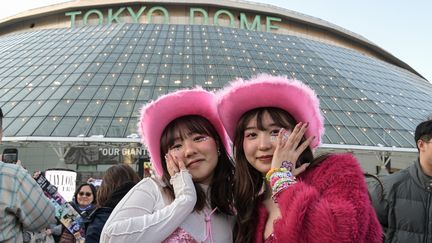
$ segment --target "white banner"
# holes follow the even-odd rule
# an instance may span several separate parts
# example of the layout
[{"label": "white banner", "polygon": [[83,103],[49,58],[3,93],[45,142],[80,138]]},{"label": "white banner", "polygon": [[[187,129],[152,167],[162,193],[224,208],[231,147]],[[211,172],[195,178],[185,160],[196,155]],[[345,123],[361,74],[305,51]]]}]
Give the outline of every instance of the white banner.
[{"label": "white banner", "polygon": [[68,202],[72,200],[74,193],[76,189],[76,177],[77,173],[73,171],[67,170],[57,170],[59,169],[51,170],[50,169],[45,171],[45,176],[49,182],[57,187],[58,191],[65,199]]}]

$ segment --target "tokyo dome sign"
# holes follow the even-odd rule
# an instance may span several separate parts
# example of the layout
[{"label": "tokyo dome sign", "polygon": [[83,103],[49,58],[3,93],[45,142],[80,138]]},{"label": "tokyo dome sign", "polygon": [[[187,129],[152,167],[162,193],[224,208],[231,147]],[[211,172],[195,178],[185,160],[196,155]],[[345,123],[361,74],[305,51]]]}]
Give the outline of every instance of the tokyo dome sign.
[{"label": "tokyo dome sign", "polygon": [[[71,27],[75,27],[79,21],[84,25],[89,25],[91,21],[96,22],[99,24],[111,24],[128,22],[137,23],[154,23],[155,14],[162,18],[163,24],[170,24],[170,15],[167,9],[161,6],[154,6],[149,9],[145,6],[142,6],[137,12],[131,7],[121,7],[117,9],[108,8],[107,13],[103,13],[101,10],[95,9],[90,9],[84,12],[82,11],[74,11],[66,12],[65,15],[70,17]],[[231,11],[223,9],[219,9],[210,16],[206,9],[200,8],[189,8],[189,13],[188,20],[183,24],[199,24],[230,27],[258,31],[265,31],[269,32],[278,30],[279,28],[276,24],[282,21],[281,18],[256,15],[252,16],[242,12],[237,19]],[[221,24],[220,23],[222,19],[225,20],[229,20]],[[196,23],[199,16],[200,23]],[[177,17],[175,23],[179,24]]]}]

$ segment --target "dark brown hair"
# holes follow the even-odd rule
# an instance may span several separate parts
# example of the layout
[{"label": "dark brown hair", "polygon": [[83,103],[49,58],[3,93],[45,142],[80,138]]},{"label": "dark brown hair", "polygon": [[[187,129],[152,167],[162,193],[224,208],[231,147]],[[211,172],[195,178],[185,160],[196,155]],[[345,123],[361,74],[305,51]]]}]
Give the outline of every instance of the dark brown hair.
[{"label": "dark brown hair", "polygon": [[[265,113],[268,113],[276,125],[288,129],[293,129],[297,123],[295,119],[286,111],[278,108],[270,107],[252,109],[242,116],[237,124],[234,142],[234,158],[236,163],[234,195],[237,212],[237,220],[234,235],[235,242],[252,242],[255,234],[256,221],[257,215],[257,205],[260,200],[258,195],[264,184],[263,175],[252,166],[250,164],[246,158],[243,148],[244,134],[247,125],[252,119],[256,119],[257,123],[257,128],[261,130],[265,129],[263,125],[263,117]],[[320,163],[325,157],[314,158],[310,147],[307,147],[300,156],[295,166],[299,166],[305,163],[311,162],[310,168]],[[304,136],[301,141],[305,141]]]},{"label": "dark brown hair", "polygon": [[[214,174],[209,186],[210,194],[210,200],[209,204],[213,208],[217,207],[219,212],[231,215],[233,214],[233,194],[232,190],[233,186],[234,166],[216,130],[206,118],[195,115],[188,116],[184,116],[176,119],[166,126],[162,134],[161,139],[160,155],[162,163],[163,173],[162,178],[166,186],[165,188],[164,188],[173,199],[175,199],[173,187],[169,182],[171,177],[168,172],[164,156],[173,144],[178,131],[180,131],[180,139],[183,139],[191,133],[204,134],[210,136],[215,140],[220,152],[218,159],[218,162],[214,170]],[[197,201],[194,208],[195,211],[201,211],[205,206],[207,201],[205,193],[201,187],[194,182],[197,195]]]},{"label": "dark brown hair", "polygon": [[128,182],[133,182],[134,184],[139,183],[140,179],[136,172],[127,164],[119,164],[110,167],[105,173],[102,179],[102,183],[97,193],[97,198],[96,202],[98,207],[102,207],[106,201],[110,198],[115,190],[119,188],[123,185]]}]

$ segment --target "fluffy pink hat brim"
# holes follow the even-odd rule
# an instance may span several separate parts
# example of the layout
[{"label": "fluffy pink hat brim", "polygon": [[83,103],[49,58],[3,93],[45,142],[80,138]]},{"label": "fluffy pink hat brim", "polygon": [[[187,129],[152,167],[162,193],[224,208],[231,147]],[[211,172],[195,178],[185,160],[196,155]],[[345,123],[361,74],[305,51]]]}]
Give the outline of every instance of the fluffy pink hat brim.
[{"label": "fluffy pink hat brim", "polygon": [[193,88],[195,89],[180,90],[160,97],[155,101],[147,104],[142,108],[140,118],[138,125],[138,130],[143,144],[146,146],[150,156],[153,167],[159,176],[162,176],[163,172],[160,150],[160,139],[163,131],[170,122],[180,117],[190,115],[199,115],[207,119],[215,128],[224,144],[225,149],[229,152],[230,150],[228,139],[226,132],[218,116],[214,94],[207,91],[201,88]]},{"label": "fluffy pink hat brim", "polygon": [[315,92],[305,84],[297,80],[291,80],[281,76],[274,76],[262,74],[247,81],[240,79],[232,82],[225,88],[217,93],[217,101],[218,111],[229,137],[234,140],[236,126],[239,120],[244,113],[255,108],[264,107],[276,107],[285,110],[293,116],[297,122],[309,122],[308,128],[305,134],[306,138],[313,136],[315,137],[310,146],[314,148],[320,145],[322,136],[324,132],[324,120],[319,107],[319,101]]}]

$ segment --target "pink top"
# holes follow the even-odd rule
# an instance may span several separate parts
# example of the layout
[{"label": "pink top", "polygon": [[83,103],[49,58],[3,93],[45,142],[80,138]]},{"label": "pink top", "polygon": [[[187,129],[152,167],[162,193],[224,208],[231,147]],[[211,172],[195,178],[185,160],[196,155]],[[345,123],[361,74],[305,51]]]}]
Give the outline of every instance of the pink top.
[{"label": "pink top", "polygon": [[[272,235],[267,238],[264,242],[294,242],[301,243],[342,242],[369,243],[382,242],[382,229],[369,199],[367,188],[364,175],[356,159],[350,154],[342,154],[340,155],[331,155],[318,166],[306,171],[298,179],[297,183],[281,193],[278,198],[278,203],[282,216],[274,222]],[[269,214],[261,202],[258,209],[258,221],[255,234],[255,242],[263,242],[265,225]]]},{"label": "pink top", "polygon": [[176,243],[180,242],[189,243],[198,243],[190,234],[181,228],[177,228],[168,238],[161,242],[164,243]]},{"label": "pink top", "polygon": [[[169,237],[162,242],[163,243],[173,243],[177,242],[192,243],[197,243],[197,242],[192,235],[191,235],[186,231],[181,228],[177,228]],[[210,213],[205,210],[204,211],[204,215],[205,215],[204,219],[206,226],[206,235],[203,241],[201,242],[205,242],[209,239],[211,243],[214,243],[213,238],[211,221],[211,216],[217,209],[218,208],[214,208]]]}]

